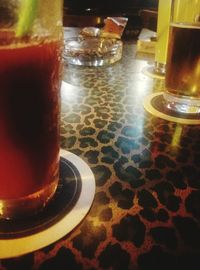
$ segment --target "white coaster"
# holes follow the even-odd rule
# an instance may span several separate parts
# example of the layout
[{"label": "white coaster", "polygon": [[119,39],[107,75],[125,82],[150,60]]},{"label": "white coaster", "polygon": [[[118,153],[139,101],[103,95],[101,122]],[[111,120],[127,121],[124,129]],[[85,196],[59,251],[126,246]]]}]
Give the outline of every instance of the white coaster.
[{"label": "white coaster", "polygon": [[[95,179],[93,174],[91,170],[85,162],[81,158],[70,152],[60,149],[60,156],[70,164],[71,164],[74,169],[72,175],[76,171],[77,177],[81,183],[80,187],[80,191],[78,193],[78,197],[75,202],[75,203],[71,205],[68,211],[64,210],[66,214],[62,213],[60,218],[56,221],[50,221],[48,227],[47,225],[45,229],[46,220],[46,216],[45,218],[44,225],[40,231],[27,233],[23,236],[16,237],[17,231],[15,233],[15,237],[12,238],[0,237],[0,259],[10,258],[20,256],[34,251],[42,248],[49,245],[63,237],[75,228],[83,219],[89,211],[93,201],[95,193]],[[1,231],[1,225],[0,228],[0,233],[4,234]],[[73,182],[71,179],[69,183]],[[37,227],[41,227],[38,224]],[[65,169],[68,170],[68,167]],[[57,215],[59,216],[59,212]]]},{"label": "white coaster", "polygon": [[144,100],[143,105],[146,111],[147,111],[152,114],[152,115],[168,121],[175,122],[180,124],[193,125],[199,125],[200,123],[200,114],[197,115],[193,114],[177,114],[174,112],[166,109],[164,101],[163,92],[158,92],[148,95]]}]

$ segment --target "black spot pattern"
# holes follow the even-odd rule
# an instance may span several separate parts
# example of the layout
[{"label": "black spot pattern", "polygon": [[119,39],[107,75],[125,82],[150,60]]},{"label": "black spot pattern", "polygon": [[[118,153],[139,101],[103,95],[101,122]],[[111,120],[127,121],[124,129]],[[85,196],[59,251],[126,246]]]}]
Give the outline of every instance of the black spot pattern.
[{"label": "black spot pattern", "polygon": [[166,167],[173,168],[174,168],[176,167],[176,163],[168,157],[163,155],[158,155],[155,160],[156,167],[160,169],[162,169]]},{"label": "black spot pattern", "polygon": [[97,147],[98,143],[92,138],[88,137],[83,138],[79,139],[80,143],[80,147],[84,148],[91,147]]},{"label": "black spot pattern", "polygon": [[116,122],[111,122],[108,126],[108,130],[112,131],[116,131],[121,128],[122,125],[120,123]]},{"label": "black spot pattern", "polygon": [[76,137],[74,136],[69,136],[67,140],[65,140],[67,139],[63,140],[62,145],[63,148],[67,147],[65,148],[69,149],[71,148],[75,145],[76,141]]},{"label": "black spot pattern", "polygon": [[156,220],[156,216],[155,212],[151,209],[149,208],[145,208],[147,209],[143,209],[140,211],[140,215],[145,219],[151,222],[155,221]]},{"label": "black spot pattern", "polygon": [[165,222],[169,219],[169,215],[167,211],[164,209],[159,209],[158,213],[157,214],[157,219],[161,221]]},{"label": "black spot pattern", "polygon": [[121,181],[128,182],[131,186],[135,187],[135,186],[139,185],[139,186],[143,184],[143,180],[141,179],[142,173],[137,168],[130,166],[127,167],[123,165],[126,163],[126,158],[125,160],[121,159],[115,163],[114,166],[115,171],[117,176],[118,176]]},{"label": "black spot pattern", "polygon": [[97,134],[97,138],[101,143],[105,144],[109,142],[110,142],[110,140],[114,138],[114,134],[109,132],[104,131],[100,131],[98,135]]},{"label": "black spot pattern", "polygon": [[162,178],[162,175],[159,170],[155,169],[150,169],[152,170],[146,170],[146,178],[152,181],[152,180],[156,180]]},{"label": "black spot pattern", "polygon": [[181,200],[179,196],[174,195],[174,191],[175,191],[173,187],[170,183],[164,182],[161,183],[154,186],[154,190],[157,192],[158,196],[160,202],[168,208],[166,209],[168,209],[175,212],[176,211],[180,208],[179,207]]},{"label": "black spot pattern", "polygon": [[[110,220],[112,213],[112,209],[108,208],[106,208],[107,205],[110,201],[109,197],[103,192],[98,192],[95,197],[93,205],[91,211],[91,216],[92,216],[100,218],[100,220],[104,220],[106,221]],[[99,206],[100,205],[102,206]]]},{"label": "black spot pattern", "polygon": [[108,146],[104,146],[106,147],[102,147],[101,151],[104,155],[101,160],[103,160],[101,161],[109,164],[113,164],[114,163],[117,158],[118,160],[119,154],[112,148],[114,147]]},{"label": "black spot pattern", "polygon": [[93,171],[96,177],[96,182],[97,186],[100,186],[104,185],[111,175],[111,174],[110,170],[105,166],[103,165],[99,165],[97,166],[92,168]]},{"label": "black spot pattern", "polygon": [[92,135],[96,132],[95,129],[87,127],[85,128],[84,128],[80,131],[80,135],[84,136],[88,136]]},{"label": "black spot pattern", "polygon": [[184,166],[183,168],[183,172],[188,181],[189,186],[193,188],[198,188],[199,190],[200,186],[200,170],[197,169],[192,166],[188,165],[189,166]]},{"label": "black spot pattern", "polygon": [[64,119],[66,122],[67,123],[79,123],[80,121],[80,116],[77,114],[73,113],[69,115]]},{"label": "black spot pattern", "polygon": [[[76,270],[80,270],[82,269],[82,265],[76,262],[76,259],[71,251],[71,250],[62,247],[57,253],[55,257],[49,259],[43,263],[41,265],[39,269],[40,270],[53,270],[57,269],[62,270],[71,269]],[[21,269],[25,269],[27,268],[23,268]]]},{"label": "black spot pattern", "polygon": [[200,218],[200,191],[198,190],[199,191],[194,191],[189,194],[185,201],[185,206],[188,212],[191,213],[192,213],[193,216],[199,220]]},{"label": "black spot pattern", "polygon": [[110,221],[112,217],[112,209],[111,208],[107,208],[105,209],[104,209],[100,212],[99,217],[100,221]]},{"label": "black spot pattern", "polygon": [[91,150],[87,152],[86,151],[85,155],[84,155],[91,164],[97,164],[98,160],[99,152],[97,151],[93,151]]},{"label": "black spot pattern", "polygon": [[150,230],[150,233],[154,239],[156,243],[163,245],[168,248],[171,249],[175,249],[177,246],[177,240],[175,232],[172,228],[164,227],[155,227]]},{"label": "black spot pattern", "polygon": [[132,207],[133,206],[133,202],[134,194],[133,192],[127,189],[122,190],[122,186],[121,184],[116,182],[109,188],[109,190],[112,196],[118,203],[117,206],[123,209],[128,209]]},{"label": "black spot pattern", "polygon": [[190,218],[177,216],[173,218],[173,221],[184,243],[185,244],[195,249],[200,250],[200,228],[198,224],[198,223],[191,219]]},{"label": "black spot pattern", "polygon": [[179,171],[169,171],[166,176],[167,180],[168,180],[177,188],[181,189],[185,189],[187,186],[187,184],[185,183],[183,174]]},{"label": "black spot pattern", "polygon": [[125,250],[121,248],[119,244],[109,245],[111,244],[109,244],[100,255],[99,258],[99,263],[102,268],[105,269],[121,270],[128,269],[129,264],[130,256]]},{"label": "black spot pattern", "polygon": [[121,132],[122,134],[128,137],[134,137],[132,138],[136,137],[142,133],[136,128],[129,126],[127,126],[123,128]]},{"label": "black spot pattern", "polygon": [[[81,252],[84,257],[93,258],[95,252],[100,242],[105,240],[106,238],[106,230],[104,226],[103,225],[99,226],[92,226],[94,225],[90,222],[85,222],[81,228],[80,230],[81,230],[80,234],[76,236],[73,240],[73,245],[76,249],[81,251]],[[95,233],[95,234],[93,233],[94,231]]]},{"label": "black spot pattern", "polygon": [[141,221],[138,215],[134,216],[128,215],[122,219],[119,224],[113,225],[113,236],[119,241],[129,241],[133,242],[136,247],[137,247],[141,246],[144,240],[145,232],[146,229],[144,225]]},{"label": "black spot pattern", "polygon": [[145,190],[143,190],[139,192],[138,193],[139,204],[144,207],[155,208],[156,208],[157,204],[157,201],[156,200],[151,193]]},{"label": "black spot pattern", "polygon": [[32,265],[34,260],[33,254],[30,254],[20,257],[9,260],[8,259],[6,260],[2,260],[2,265],[8,270],[16,270],[25,269],[30,270],[32,269]]},{"label": "black spot pattern", "polygon": [[131,151],[135,149],[139,149],[139,144],[134,141],[134,140],[123,137],[119,137],[116,143],[115,144],[122,152],[123,154],[127,154],[131,152]]},{"label": "black spot pattern", "polygon": [[100,119],[95,119],[94,122],[95,128],[100,129],[100,128],[104,128],[106,126],[107,122],[107,121]]},{"label": "black spot pattern", "polygon": [[161,247],[157,246],[153,246],[151,250],[147,253],[141,254],[138,258],[138,263],[141,270],[146,270],[151,269],[158,270],[163,269],[161,270],[178,269],[186,270],[191,269],[199,269],[200,265],[199,258],[200,253],[192,253],[190,252],[186,253],[182,253],[178,255],[175,255],[171,253],[167,252],[164,251]]}]

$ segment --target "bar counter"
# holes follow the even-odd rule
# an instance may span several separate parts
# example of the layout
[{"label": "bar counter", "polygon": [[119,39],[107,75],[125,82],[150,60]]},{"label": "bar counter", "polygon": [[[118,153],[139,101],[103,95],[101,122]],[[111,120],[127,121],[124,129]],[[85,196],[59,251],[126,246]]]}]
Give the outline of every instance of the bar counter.
[{"label": "bar counter", "polygon": [[153,62],[153,58],[146,55],[136,54],[136,41],[124,41],[123,55],[121,60],[115,64],[103,67],[84,67],[65,64],[63,80],[66,84],[61,93],[62,100],[61,127],[61,147],[75,154],[85,161],[91,169],[95,177],[96,187],[95,197],[91,209],[81,223],[63,238],[56,242],[40,250],[17,258],[2,260],[0,266],[1,270],[31,269],[36,270],[118,269],[125,270],[139,270],[200,269],[200,129],[199,125],[184,125],[167,121],[151,115],[143,109],[143,100],[148,94],[164,90],[164,80],[150,78],[143,73],[143,68]]}]

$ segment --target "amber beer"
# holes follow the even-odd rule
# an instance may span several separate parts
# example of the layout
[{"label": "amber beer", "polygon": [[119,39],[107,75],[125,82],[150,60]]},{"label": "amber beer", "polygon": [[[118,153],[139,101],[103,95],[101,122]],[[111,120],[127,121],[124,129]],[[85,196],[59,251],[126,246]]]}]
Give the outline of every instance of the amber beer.
[{"label": "amber beer", "polygon": [[200,106],[200,24],[194,24],[172,23],[170,27],[170,31],[169,46],[167,62],[166,85],[166,91],[167,98],[169,98],[168,94],[171,94],[175,98],[180,98],[180,102],[188,103],[187,100],[193,106]]},{"label": "amber beer", "polygon": [[179,115],[181,113],[185,114],[184,119],[188,117],[186,114],[193,114],[191,116],[199,119],[200,107],[200,22],[199,18],[200,12],[200,0],[172,0],[171,16],[170,23],[170,30],[168,48],[166,71],[166,76],[164,96],[165,104],[166,109],[174,112]]},{"label": "amber beer", "polygon": [[185,25],[179,24],[173,24],[171,27],[171,32],[169,52],[168,59],[168,70],[166,78],[166,85],[169,92],[177,95],[193,97],[200,97],[200,26]]}]

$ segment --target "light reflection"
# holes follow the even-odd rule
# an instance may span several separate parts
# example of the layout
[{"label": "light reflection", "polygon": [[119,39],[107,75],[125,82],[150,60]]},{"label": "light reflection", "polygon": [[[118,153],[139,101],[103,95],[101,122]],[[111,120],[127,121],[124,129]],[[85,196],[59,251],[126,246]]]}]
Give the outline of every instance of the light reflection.
[{"label": "light reflection", "polygon": [[144,124],[146,111],[144,110],[143,109],[142,102],[146,96],[147,95],[152,92],[156,89],[156,90],[160,91],[161,86],[160,81],[163,86],[163,84],[162,80],[152,80],[152,78],[145,76],[142,71],[144,67],[148,65],[147,61],[137,60],[136,59],[134,67],[132,69],[132,77],[130,81],[129,83],[128,81],[129,87],[127,88],[126,105],[130,106],[133,105],[138,107],[138,114],[134,116],[134,122],[138,124],[137,125],[138,131],[139,129],[142,134],[144,128]]},{"label": "light reflection", "polygon": [[0,202],[0,216],[2,216],[4,211],[2,210],[4,209],[3,202]]},{"label": "light reflection", "polygon": [[192,81],[191,85],[192,83],[191,91],[192,93],[196,93],[197,92],[199,88],[200,74],[200,57],[197,62],[196,66],[194,70],[194,75],[192,77]]},{"label": "light reflection", "polygon": [[78,101],[78,96],[80,95],[78,95],[80,91],[80,88],[76,86],[74,86],[70,84],[63,81],[62,80],[61,91],[61,95],[62,101],[66,101],[72,103],[72,102],[75,103]]},{"label": "light reflection", "polygon": [[101,17],[97,17],[96,21],[97,19],[96,23],[99,24],[100,24],[102,20]]},{"label": "light reflection", "polygon": [[172,139],[171,146],[176,147],[180,145],[181,138],[183,129],[182,125],[178,124],[175,129]]}]

